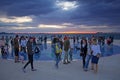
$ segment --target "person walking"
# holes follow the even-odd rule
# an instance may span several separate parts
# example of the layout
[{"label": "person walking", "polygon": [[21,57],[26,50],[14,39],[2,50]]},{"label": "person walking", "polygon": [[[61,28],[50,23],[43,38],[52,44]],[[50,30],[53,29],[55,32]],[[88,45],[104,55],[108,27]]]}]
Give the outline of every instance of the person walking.
[{"label": "person walking", "polygon": [[61,57],[62,49],[60,47],[59,40],[58,38],[55,44],[55,51],[56,61],[56,65],[55,63],[56,68],[59,68],[59,65],[58,65],[61,59]]},{"label": "person walking", "polygon": [[31,64],[31,71],[36,71],[36,69],[34,69],[33,64],[33,53],[34,55],[33,48],[33,39],[34,38],[30,37],[27,43],[27,49],[28,57],[28,61],[24,66],[22,69],[23,69],[23,72],[26,72],[25,69],[28,65],[29,64]]}]

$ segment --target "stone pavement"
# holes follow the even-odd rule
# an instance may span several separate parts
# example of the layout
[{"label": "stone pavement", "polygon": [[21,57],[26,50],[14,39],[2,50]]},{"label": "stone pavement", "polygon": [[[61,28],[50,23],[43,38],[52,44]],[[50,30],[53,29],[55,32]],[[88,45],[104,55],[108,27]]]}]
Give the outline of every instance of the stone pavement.
[{"label": "stone pavement", "polygon": [[83,71],[82,66],[82,61],[80,60],[74,61],[69,64],[65,65],[66,64],[62,64],[62,61],[59,65],[59,69],[56,69],[54,65],[55,65],[55,62],[53,61],[35,61],[34,63],[34,67],[38,70],[34,72],[31,71],[30,66],[30,64],[26,69],[27,73],[23,73],[22,69],[21,68],[25,65],[21,63],[14,63],[14,61],[12,60],[6,60],[0,59],[0,80],[120,80],[120,54],[116,54],[118,55],[108,56],[110,57],[104,57],[100,58],[99,65],[99,69],[97,74],[96,74],[91,70],[90,70],[87,72]]}]

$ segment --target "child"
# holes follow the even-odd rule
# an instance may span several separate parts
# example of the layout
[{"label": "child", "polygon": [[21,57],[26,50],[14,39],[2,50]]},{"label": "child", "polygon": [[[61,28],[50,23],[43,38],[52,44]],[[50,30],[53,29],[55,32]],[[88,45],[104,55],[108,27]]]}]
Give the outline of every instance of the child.
[{"label": "child", "polygon": [[93,69],[96,74],[98,70],[98,63],[101,52],[100,50],[100,46],[97,44],[97,40],[95,39],[93,39],[93,44],[91,45],[92,55],[93,55],[92,58],[92,71]]}]

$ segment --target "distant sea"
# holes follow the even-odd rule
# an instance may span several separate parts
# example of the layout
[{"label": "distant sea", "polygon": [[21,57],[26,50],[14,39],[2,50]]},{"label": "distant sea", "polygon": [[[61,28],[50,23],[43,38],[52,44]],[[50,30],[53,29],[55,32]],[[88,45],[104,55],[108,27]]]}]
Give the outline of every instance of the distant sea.
[{"label": "distant sea", "polygon": [[117,33],[113,32],[109,33],[97,32],[99,33],[66,33],[68,34],[62,33],[9,33],[1,32],[0,34],[0,38],[2,36],[6,36],[11,37],[9,36],[14,37],[16,35],[23,36],[21,35],[28,36],[33,36],[37,37],[42,36],[47,36],[48,38],[54,35],[63,36],[67,35],[68,36],[72,37],[73,36],[77,36],[81,38],[82,37],[89,37],[87,38],[94,36],[98,37],[101,36],[107,38],[110,36],[111,36],[115,39],[120,39],[120,33],[115,32]]}]

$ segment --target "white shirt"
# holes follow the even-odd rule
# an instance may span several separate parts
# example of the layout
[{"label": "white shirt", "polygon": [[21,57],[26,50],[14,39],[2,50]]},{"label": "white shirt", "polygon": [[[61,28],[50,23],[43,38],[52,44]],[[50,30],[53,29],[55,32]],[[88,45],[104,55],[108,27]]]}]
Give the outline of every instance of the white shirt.
[{"label": "white shirt", "polygon": [[96,45],[91,45],[91,49],[93,52],[93,56],[96,56],[98,53],[101,54],[100,47],[98,44]]},{"label": "white shirt", "polygon": [[21,40],[20,46],[21,45],[22,47],[26,47],[27,41],[25,40]]},{"label": "white shirt", "polygon": [[87,55],[91,55],[91,46],[92,45],[88,44],[87,49],[88,49],[87,53],[89,54]]}]

